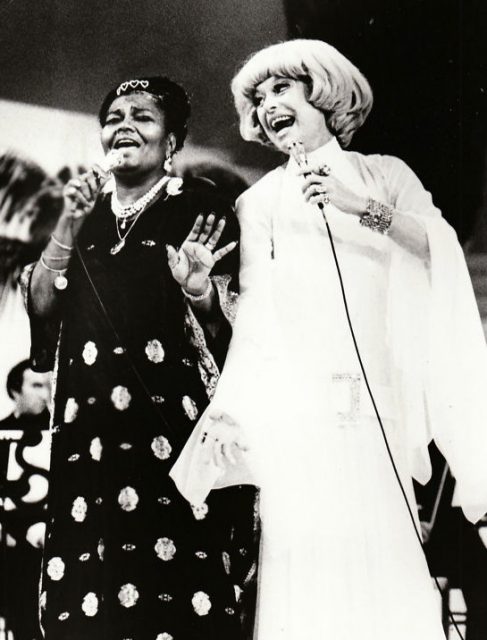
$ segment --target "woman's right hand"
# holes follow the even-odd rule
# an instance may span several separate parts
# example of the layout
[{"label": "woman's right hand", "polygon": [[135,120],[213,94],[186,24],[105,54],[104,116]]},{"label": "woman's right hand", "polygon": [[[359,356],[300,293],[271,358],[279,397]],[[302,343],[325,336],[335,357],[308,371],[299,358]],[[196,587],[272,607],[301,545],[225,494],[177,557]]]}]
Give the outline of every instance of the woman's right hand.
[{"label": "woman's right hand", "polygon": [[206,458],[208,463],[212,460],[219,468],[224,469],[228,464],[235,465],[237,462],[236,454],[238,449],[243,452],[248,451],[248,446],[245,440],[240,427],[229,415],[221,411],[216,410],[209,415],[209,423],[203,432],[200,443],[206,452]]},{"label": "woman's right hand", "polygon": [[72,235],[71,240],[76,236],[84,219],[93,209],[96,199],[104,185],[109,178],[109,174],[103,170],[100,166],[94,165],[89,171],[69,180],[63,189],[64,209],[58,224],[58,228],[55,232],[56,236],[60,235],[65,237],[66,228],[69,227]]}]

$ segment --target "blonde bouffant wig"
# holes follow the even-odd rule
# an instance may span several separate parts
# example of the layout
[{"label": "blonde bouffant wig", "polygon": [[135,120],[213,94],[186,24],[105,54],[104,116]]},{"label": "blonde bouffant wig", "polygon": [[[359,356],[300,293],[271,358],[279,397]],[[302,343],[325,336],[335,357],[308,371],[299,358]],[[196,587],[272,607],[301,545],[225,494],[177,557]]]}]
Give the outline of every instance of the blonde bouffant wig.
[{"label": "blonde bouffant wig", "polygon": [[371,88],[365,77],[347,58],[331,45],[319,40],[297,39],[272,45],[252,55],[244,64],[233,80],[231,85],[236,107],[240,120],[240,131],[243,139],[268,144],[269,142],[258,120],[254,98],[257,86],[271,76],[284,77],[302,81],[308,86],[308,102],[324,113],[327,127],[344,149],[348,146],[354,133],[364,122],[372,108],[373,96]]}]

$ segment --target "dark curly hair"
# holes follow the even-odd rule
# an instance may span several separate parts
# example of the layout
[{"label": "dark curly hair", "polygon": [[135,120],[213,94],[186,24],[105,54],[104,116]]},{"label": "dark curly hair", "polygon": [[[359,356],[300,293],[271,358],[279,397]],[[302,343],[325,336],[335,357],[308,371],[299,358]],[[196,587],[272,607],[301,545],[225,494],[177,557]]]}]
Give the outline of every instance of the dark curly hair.
[{"label": "dark curly hair", "polygon": [[144,77],[123,82],[109,92],[103,101],[99,111],[99,123],[104,126],[108,111],[114,100],[121,96],[136,92],[146,92],[154,96],[158,105],[165,116],[167,131],[173,133],[176,138],[176,151],[182,148],[187,134],[187,123],[191,110],[189,98],[185,90],[178,84],[166,77],[160,76]]}]

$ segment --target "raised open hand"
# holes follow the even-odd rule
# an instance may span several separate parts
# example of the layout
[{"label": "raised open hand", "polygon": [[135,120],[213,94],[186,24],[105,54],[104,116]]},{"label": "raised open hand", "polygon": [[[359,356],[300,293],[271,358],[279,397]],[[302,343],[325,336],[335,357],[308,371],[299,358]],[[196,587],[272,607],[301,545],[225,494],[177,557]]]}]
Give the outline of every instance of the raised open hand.
[{"label": "raised open hand", "polygon": [[168,263],[174,278],[179,285],[188,293],[195,296],[201,295],[207,288],[209,275],[217,262],[235,248],[237,242],[233,241],[214,252],[214,250],[221,236],[225,226],[225,218],[221,218],[217,223],[215,214],[211,213],[205,220],[202,214],[198,216],[189,234],[178,251],[171,245],[167,245]]}]

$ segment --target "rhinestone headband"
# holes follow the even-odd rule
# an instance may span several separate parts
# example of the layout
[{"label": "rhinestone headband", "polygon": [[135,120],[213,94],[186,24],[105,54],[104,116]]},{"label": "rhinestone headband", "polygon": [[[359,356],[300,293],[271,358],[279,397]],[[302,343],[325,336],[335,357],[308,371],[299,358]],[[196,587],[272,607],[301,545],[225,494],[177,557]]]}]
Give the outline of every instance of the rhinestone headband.
[{"label": "rhinestone headband", "polygon": [[120,84],[116,91],[117,97],[124,93],[129,89],[135,90],[139,88],[146,90],[149,86],[149,81],[145,80],[140,80],[136,79],[134,80],[126,81]]}]

